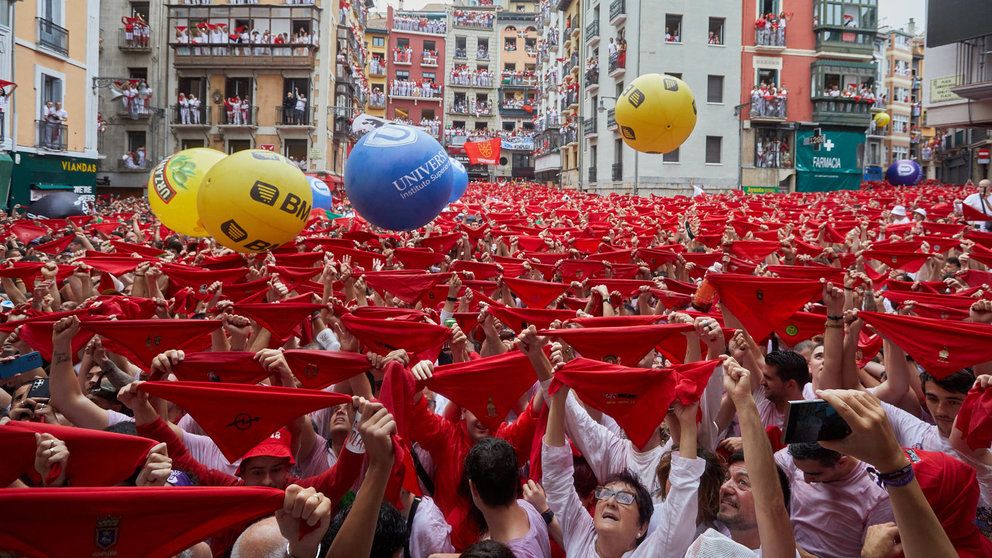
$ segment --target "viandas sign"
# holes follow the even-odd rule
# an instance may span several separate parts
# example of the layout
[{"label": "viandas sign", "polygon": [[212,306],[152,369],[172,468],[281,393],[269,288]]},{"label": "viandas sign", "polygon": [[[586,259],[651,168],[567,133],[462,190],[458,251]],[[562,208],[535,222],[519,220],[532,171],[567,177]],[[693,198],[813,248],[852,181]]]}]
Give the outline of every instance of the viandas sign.
[{"label": "viandas sign", "polygon": [[798,130],[796,138],[796,166],[797,174],[796,191],[820,191],[853,190],[859,189],[862,177],[861,160],[860,154],[866,139],[863,133],[840,131],[823,131],[819,128],[814,130]]}]

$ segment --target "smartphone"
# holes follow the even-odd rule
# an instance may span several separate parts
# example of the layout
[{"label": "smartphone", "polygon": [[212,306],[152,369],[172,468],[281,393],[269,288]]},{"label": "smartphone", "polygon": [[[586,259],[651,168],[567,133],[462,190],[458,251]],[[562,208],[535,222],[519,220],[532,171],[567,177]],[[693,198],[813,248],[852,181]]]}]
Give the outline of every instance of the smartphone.
[{"label": "smartphone", "polygon": [[0,362],[0,379],[6,379],[16,375],[33,369],[43,367],[42,358],[39,352],[35,351],[18,357],[10,361]]},{"label": "smartphone", "polygon": [[47,401],[50,399],[49,378],[35,378],[27,395],[27,397],[37,401],[42,400]]},{"label": "smartphone", "polygon": [[783,440],[785,444],[814,442],[822,440],[833,440],[843,438],[851,434],[851,429],[844,419],[825,401],[821,399],[814,400],[790,401],[786,419]]},{"label": "smartphone", "polygon": [[446,320],[445,318],[443,325],[448,328],[451,329],[456,323],[457,325],[457,319],[453,318],[447,318]]}]

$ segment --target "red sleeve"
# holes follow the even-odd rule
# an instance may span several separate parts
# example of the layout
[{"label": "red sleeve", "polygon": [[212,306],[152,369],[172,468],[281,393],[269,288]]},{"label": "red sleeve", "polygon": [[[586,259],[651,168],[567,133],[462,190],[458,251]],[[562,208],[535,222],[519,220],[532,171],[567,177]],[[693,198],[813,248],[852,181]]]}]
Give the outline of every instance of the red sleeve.
[{"label": "red sleeve", "polygon": [[136,426],[138,435],[153,439],[167,444],[168,453],[173,462],[173,469],[181,470],[194,477],[194,481],[203,486],[232,486],[241,484],[240,479],[220,471],[208,468],[192,457],[185,446],[168,425],[159,417],[154,422]]},{"label": "red sleeve", "polygon": [[357,454],[344,447],[337,462],[331,467],[319,475],[297,480],[295,483],[305,488],[313,487],[326,496],[335,504],[354,486],[361,473],[365,454]]},{"label": "red sleeve", "polygon": [[425,399],[421,398],[419,402],[412,409],[409,428],[409,435],[411,440],[417,442],[430,453],[448,451],[449,441],[458,438],[458,426],[450,421],[429,410]]},{"label": "red sleeve", "polygon": [[532,398],[523,414],[516,419],[513,423],[503,424],[496,433],[496,437],[503,439],[511,443],[515,449],[518,457],[518,465],[521,467],[528,461],[534,436],[539,422],[540,415],[535,413],[533,406],[533,398]]}]

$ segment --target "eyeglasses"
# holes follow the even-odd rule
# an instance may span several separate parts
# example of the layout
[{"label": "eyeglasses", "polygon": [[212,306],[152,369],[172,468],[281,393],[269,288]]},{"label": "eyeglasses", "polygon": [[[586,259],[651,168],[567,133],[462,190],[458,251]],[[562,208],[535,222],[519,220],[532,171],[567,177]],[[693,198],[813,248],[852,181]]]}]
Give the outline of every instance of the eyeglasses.
[{"label": "eyeglasses", "polygon": [[597,486],[595,490],[595,498],[598,500],[607,501],[613,496],[619,504],[626,505],[632,504],[635,500],[635,494],[625,490],[614,491],[602,486]]}]

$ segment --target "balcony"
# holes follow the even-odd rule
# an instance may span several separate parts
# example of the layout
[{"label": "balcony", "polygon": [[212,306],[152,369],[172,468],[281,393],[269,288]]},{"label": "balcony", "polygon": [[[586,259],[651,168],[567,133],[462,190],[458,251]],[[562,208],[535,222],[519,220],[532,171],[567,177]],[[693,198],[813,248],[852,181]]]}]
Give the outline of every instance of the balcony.
[{"label": "balcony", "polygon": [[516,75],[520,73],[512,74],[505,73],[502,75],[501,84],[502,87],[518,88],[526,88],[535,87],[537,84],[537,77],[532,75]]},{"label": "balcony", "polygon": [[445,16],[437,17],[424,17],[420,14],[416,13],[405,13],[397,12],[393,18],[393,24],[392,31],[432,35],[445,35],[447,26]]},{"label": "balcony", "polygon": [[625,73],[626,51],[620,51],[615,54],[610,56],[609,61],[609,77],[614,78],[619,77]]},{"label": "balcony", "polygon": [[441,86],[432,84],[429,89],[422,87],[417,82],[403,81],[398,81],[391,86],[389,94],[390,98],[397,99],[404,99],[417,101],[440,102],[443,100],[443,90]]},{"label": "balcony", "polygon": [[258,106],[251,106],[244,110],[233,110],[228,112],[225,106],[218,106],[219,117],[217,120],[219,126],[229,128],[254,128],[258,126],[257,119]]},{"label": "balcony", "polygon": [[454,59],[467,59],[467,50],[464,48],[456,48],[454,51],[454,56],[453,54]]},{"label": "balcony", "polygon": [[408,66],[412,65],[412,53],[406,51],[398,52],[394,51],[393,56],[393,60],[394,64]]},{"label": "balcony", "polygon": [[609,109],[607,112],[607,125],[608,129],[613,130],[617,129],[618,125],[615,119],[615,109]]},{"label": "balcony", "polygon": [[567,11],[572,1],[573,0],[558,0],[557,4],[556,8],[560,11]]},{"label": "balcony", "polygon": [[754,121],[785,121],[787,118],[787,98],[777,97],[767,99],[763,97],[759,97],[756,102],[752,96],[752,102],[750,108],[750,119]]},{"label": "balcony", "polygon": [[438,67],[438,54],[435,52],[424,52],[422,55],[422,60],[421,65],[425,67]]},{"label": "balcony", "polygon": [[598,89],[599,85],[599,69],[591,69],[586,71],[585,76],[585,87],[589,89]]},{"label": "balcony", "polygon": [[612,180],[615,182],[621,181],[623,176],[623,167],[622,162],[612,164]]},{"label": "balcony", "polygon": [[147,53],[151,52],[151,44],[152,40],[150,36],[146,37],[142,36],[140,37],[133,33],[129,40],[125,29],[122,28],[118,30],[118,47],[122,52],[141,53]]},{"label": "balcony", "polygon": [[188,107],[184,109],[178,105],[173,105],[170,107],[171,115],[171,125],[174,127],[210,127],[209,112],[206,107],[202,105],[195,110]]},{"label": "balcony", "polygon": [[609,20],[611,24],[617,26],[625,22],[627,17],[625,0],[613,0],[610,4]]},{"label": "balcony", "polygon": [[561,130],[563,144],[567,147],[573,144],[577,144],[578,140],[578,135],[577,130],[575,126],[567,126]]},{"label": "balcony", "polygon": [[755,49],[759,51],[773,52],[778,51],[783,51],[786,47],[786,29],[782,28],[771,29],[765,26],[755,28]]},{"label": "balcony", "polygon": [[588,46],[594,46],[599,43],[599,21],[591,21],[586,27],[586,36],[585,40]]},{"label": "balcony", "polygon": [[174,53],[174,64],[177,69],[210,68],[259,68],[264,67],[284,69],[313,69],[315,65],[315,54],[317,47],[312,45],[264,46],[257,46],[250,48],[235,48],[228,44],[213,46],[205,42],[194,46],[185,43],[171,43]]},{"label": "balcony", "polygon": [[504,100],[500,105],[500,113],[503,117],[512,118],[525,118],[533,115],[533,101],[527,101],[523,103],[509,101],[504,99]]},{"label": "balcony", "polygon": [[495,12],[461,12],[456,10],[452,18],[454,28],[461,28],[488,30],[492,30],[495,18]]},{"label": "balcony", "polygon": [[851,98],[814,96],[812,99],[813,103],[813,120],[823,124],[832,124],[867,127],[869,123],[871,116],[869,103],[859,102]]},{"label": "balcony", "polygon": [[133,120],[146,119],[152,115],[152,111],[145,107],[140,100],[136,99],[127,108],[121,103],[114,103],[116,107],[116,115],[121,119],[129,119]]},{"label": "balcony", "polygon": [[298,128],[313,128],[316,115],[313,107],[309,107],[302,110],[296,110],[295,107],[275,106],[275,122],[276,127]]},{"label": "balcony", "polygon": [[147,172],[152,166],[146,159],[140,163],[135,161],[131,154],[126,154],[127,158],[123,155],[117,159],[117,172],[132,172],[136,173]]},{"label": "balcony", "polygon": [[852,27],[834,26],[820,26],[813,29],[816,35],[816,50],[825,53],[832,53],[862,55],[870,58],[874,51],[874,39],[876,35],[876,30],[872,28],[868,29],[861,29]]},{"label": "balcony", "polygon": [[598,134],[597,117],[593,116],[584,120],[583,125],[583,131],[586,136],[593,136]]},{"label": "balcony", "polygon": [[588,169],[588,181],[589,183],[593,183],[597,182],[597,167],[593,166]]},{"label": "balcony", "polygon": [[65,151],[67,147],[67,125],[40,120],[36,120],[36,147],[52,151]]},{"label": "balcony", "polygon": [[384,61],[380,59],[373,59],[369,64],[369,77],[384,77],[386,74]]},{"label": "balcony", "polygon": [[36,17],[37,25],[37,43],[41,46],[68,56],[68,30],[44,18]]},{"label": "balcony", "polygon": [[985,36],[955,44],[955,73],[959,76],[957,82],[949,89],[955,94],[961,97],[972,100],[986,100],[992,98],[992,38]]}]

